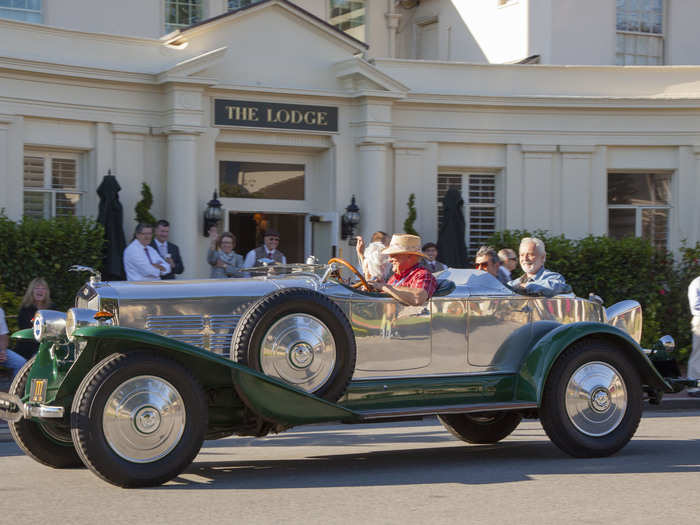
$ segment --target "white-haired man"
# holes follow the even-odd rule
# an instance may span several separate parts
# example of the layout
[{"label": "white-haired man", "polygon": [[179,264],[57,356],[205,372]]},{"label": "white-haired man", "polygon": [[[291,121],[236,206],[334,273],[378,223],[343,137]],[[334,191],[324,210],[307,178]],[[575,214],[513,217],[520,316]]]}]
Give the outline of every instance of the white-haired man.
[{"label": "white-haired man", "polygon": [[571,292],[571,287],[566,283],[564,278],[561,274],[544,269],[544,263],[546,259],[546,252],[544,243],[539,238],[528,238],[521,239],[519,250],[519,259],[524,275],[517,279],[511,281],[507,284],[518,291],[550,297],[559,294]]}]

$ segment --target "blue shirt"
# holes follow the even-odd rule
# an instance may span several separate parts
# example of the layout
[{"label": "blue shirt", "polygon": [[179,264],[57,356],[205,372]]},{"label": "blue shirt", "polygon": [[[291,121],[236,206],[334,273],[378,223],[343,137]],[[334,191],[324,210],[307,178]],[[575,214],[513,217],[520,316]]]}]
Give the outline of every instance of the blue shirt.
[{"label": "blue shirt", "polygon": [[523,280],[528,276],[524,275],[517,279],[508,282],[508,285],[515,288],[523,288],[529,293],[538,293],[547,297],[551,297],[559,294],[568,293],[572,291],[571,287],[565,281],[564,277],[560,274],[547,270],[543,266],[535,275],[533,279],[529,279],[523,284]]},{"label": "blue shirt", "polygon": [[700,316],[700,277],[696,277],[689,286],[688,291],[688,296],[690,309],[693,316]]}]

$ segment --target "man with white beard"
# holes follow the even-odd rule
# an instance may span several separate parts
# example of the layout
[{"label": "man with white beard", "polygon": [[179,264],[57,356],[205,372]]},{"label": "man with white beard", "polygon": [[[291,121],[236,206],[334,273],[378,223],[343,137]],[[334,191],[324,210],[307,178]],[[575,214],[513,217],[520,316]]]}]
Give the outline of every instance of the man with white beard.
[{"label": "man with white beard", "polygon": [[571,288],[565,281],[563,276],[555,272],[550,271],[544,268],[546,257],[545,245],[539,238],[528,238],[521,239],[519,250],[519,259],[524,275],[507,283],[517,292],[521,292],[549,297],[560,294],[571,292]]}]

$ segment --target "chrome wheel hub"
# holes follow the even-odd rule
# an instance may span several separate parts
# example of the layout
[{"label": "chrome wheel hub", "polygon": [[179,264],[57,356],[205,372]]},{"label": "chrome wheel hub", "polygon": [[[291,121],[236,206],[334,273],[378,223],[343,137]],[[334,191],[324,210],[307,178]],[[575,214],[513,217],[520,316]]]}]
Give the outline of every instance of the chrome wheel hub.
[{"label": "chrome wheel hub", "polygon": [[262,371],[266,374],[280,379],[308,392],[313,392],[323,386],[332,373],[336,362],[336,349],[333,337],[327,326],[316,317],[306,314],[290,314],[279,319],[270,327],[263,339],[260,350],[260,360]]},{"label": "chrome wheel hub", "polygon": [[144,407],[138,411],[135,417],[134,422],[137,430],[145,434],[149,434],[157,430],[160,426],[161,416],[159,411],[152,407]]},{"label": "chrome wheel hub", "polygon": [[166,380],[153,376],[138,376],[124,382],[111,393],[105,405],[102,422],[105,439],[114,452],[127,461],[138,463],[154,462],[170,453],[180,441],[185,428],[186,416],[184,402],[178,391]]},{"label": "chrome wheel hub", "polygon": [[290,359],[293,365],[299,368],[304,368],[308,366],[312,363],[314,355],[313,354],[313,348],[309,344],[304,342],[305,343],[299,343],[293,346],[290,351]]},{"label": "chrome wheel hub", "polygon": [[587,435],[595,437],[607,435],[618,427],[626,412],[628,398],[625,384],[619,372],[608,363],[600,362],[591,362],[583,365],[574,372],[568,382],[565,395],[565,403],[567,414],[571,422],[578,430]]}]

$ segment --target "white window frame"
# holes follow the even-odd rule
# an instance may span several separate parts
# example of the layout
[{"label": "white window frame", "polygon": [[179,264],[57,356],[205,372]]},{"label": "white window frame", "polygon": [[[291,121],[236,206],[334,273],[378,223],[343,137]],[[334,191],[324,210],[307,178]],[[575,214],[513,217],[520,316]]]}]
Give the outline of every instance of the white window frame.
[{"label": "white window frame", "polygon": [[[661,14],[662,12],[661,32],[657,33],[655,32],[633,31],[616,29],[616,35],[621,35],[624,41],[624,36],[643,37],[650,39],[659,39],[661,51],[659,56],[660,63],[654,65],[664,65],[666,61],[665,58],[665,40],[667,17],[667,2],[662,0]],[[616,52],[615,59],[617,65],[624,65],[624,58],[626,54],[624,48],[622,50],[618,49],[616,40]],[[640,65],[636,59],[643,56],[648,57],[652,57],[656,55],[646,55],[638,54],[635,48],[635,52],[631,55],[636,58],[634,64],[628,65]],[[616,8],[616,21],[617,19],[617,6]],[[621,64],[619,58],[622,57]]]},{"label": "white window frame", "polygon": [[[357,39],[363,42],[366,42],[369,34],[369,8],[370,0],[364,0],[364,34],[362,38]],[[331,0],[325,0],[326,4],[327,20],[330,25],[354,38],[358,38],[351,34],[346,30],[340,29],[337,25],[333,23],[331,16],[332,13]],[[347,14],[342,16],[349,16],[350,13]]]},{"label": "white window frame", "polygon": [[[502,208],[501,204],[502,194],[502,178],[499,171],[486,169],[467,169],[463,170],[447,169],[438,169],[438,176],[442,175],[449,176],[461,176],[461,195],[464,202],[464,206],[463,210],[465,221],[465,241],[469,257],[473,256],[472,250],[470,250],[471,233],[470,216],[470,212],[472,208],[486,208],[494,210],[494,217],[495,221],[493,234],[499,231],[502,223],[501,212]],[[471,203],[469,200],[469,180],[471,175],[482,175],[494,177],[494,203]]]},{"label": "white window frame", "polygon": [[[609,188],[609,178],[605,177],[608,185],[606,188],[606,202],[608,211],[612,209],[635,209],[635,237],[642,238],[643,228],[642,216],[643,210],[667,210],[668,214],[666,234],[666,249],[669,249],[670,244],[671,228],[673,217],[674,181],[675,178],[673,173],[665,170],[656,170],[640,172],[633,170],[610,170],[607,175],[614,174],[636,174],[643,175],[647,174],[656,175],[670,175],[670,186],[671,196],[668,204],[662,205],[651,205],[645,204],[641,205],[629,204],[607,204],[607,192]],[[610,236],[609,212],[606,217],[608,222],[607,227],[607,235]],[[653,245],[654,245],[654,239],[646,239]]]},{"label": "white window frame", "polygon": [[208,2],[204,0],[198,0],[200,8],[200,19],[195,22],[191,22],[188,24],[169,23],[168,19],[167,10],[169,3],[176,2],[185,2],[190,0],[163,0],[161,10],[163,17],[163,27],[166,34],[176,30],[185,28],[195,23],[199,23],[207,18],[207,8]]},{"label": "white window frame", "polygon": [[[38,10],[24,7],[18,7],[0,6],[0,12],[8,12],[25,13],[39,15],[39,21],[29,21],[31,23],[43,23],[43,0],[40,0],[40,6]],[[28,21],[23,18],[14,18],[10,17],[0,16],[0,18],[4,19],[8,19],[20,21]]]},{"label": "white window frame", "polygon": [[[22,202],[24,207],[24,197],[25,193],[33,193],[50,194],[51,198],[49,218],[56,218],[56,195],[59,193],[71,193],[80,195],[80,199],[76,207],[75,217],[84,215],[86,191],[83,188],[81,157],[79,153],[72,152],[54,151],[24,150],[23,165],[24,166],[24,159],[28,157],[35,157],[44,159],[43,168],[44,186],[41,188],[24,187],[24,167],[23,169],[23,185]],[[52,188],[52,167],[53,159],[59,159],[74,160],[76,169],[76,188]]]}]

